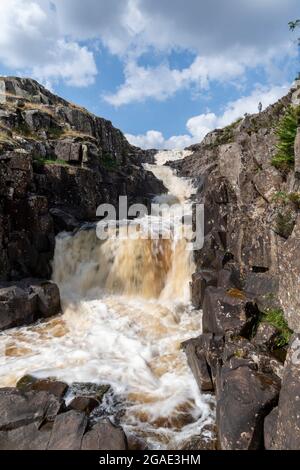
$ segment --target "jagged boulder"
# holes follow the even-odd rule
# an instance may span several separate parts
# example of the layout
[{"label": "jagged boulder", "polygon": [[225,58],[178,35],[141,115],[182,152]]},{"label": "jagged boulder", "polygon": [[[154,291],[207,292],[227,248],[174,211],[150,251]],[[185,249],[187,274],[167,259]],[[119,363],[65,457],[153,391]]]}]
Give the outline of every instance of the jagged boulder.
[{"label": "jagged boulder", "polygon": [[224,345],[224,340],[222,336],[216,336],[212,334],[201,334],[198,338],[194,338],[183,343],[181,343],[187,357],[187,360],[197,383],[201,391],[213,391],[215,388],[215,384],[218,368],[221,363]]},{"label": "jagged boulder", "polygon": [[246,296],[243,292],[236,289],[231,289],[227,290],[223,288],[210,286],[206,288],[203,304],[203,316],[202,320],[204,333],[212,333],[218,335],[224,335],[228,331],[247,336],[251,331],[252,326],[256,321],[259,312],[255,303],[251,298]]},{"label": "jagged boulder", "polygon": [[221,449],[226,450],[255,450],[263,448],[263,430],[264,418],[272,409],[277,404],[278,400],[280,385],[278,379],[270,375],[262,373],[253,369],[245,364],[238,367],[222,367],[219,382],[219,389],[217,407],[217,416],[218,430]]},{"label": "jagged boulder", "polygon": [[110,421],[111,420],[106,419],[97,423],[93,428],[84,435],[82,443],[82,450],[107,450],[111,451],[116,450],[127,450],[127,440],[124,431],[119,427],[114,426]]},{"label": "jagged boulder", "polygon": [[83,438],[87,425],[87,418],[85,414],[74,410],[72,410],[65,413],[58,415],[55,419],[52,430],[49,442],[47,448],[49,450],[80,450]]},{"label": "jagged boulder", "polygon": [[29,324],[41,318],[47,318],[59,314],[61,310],[59,289],[56,284],[49,281],[44,281],[32,279],[27,279],[17,283],[0,283],[0,331],[17,326]]},{"label": "jagged boulder", "polygon": [[17,389],[11,388],[0,389],[0,431],[8,431],[27,425],[34,423],[41,425],[46,420],[53,421],[59,412],[61,407],[61,401],[55,396],[44,391],[37,392],[31,391],[27,392],[23,392]]}]

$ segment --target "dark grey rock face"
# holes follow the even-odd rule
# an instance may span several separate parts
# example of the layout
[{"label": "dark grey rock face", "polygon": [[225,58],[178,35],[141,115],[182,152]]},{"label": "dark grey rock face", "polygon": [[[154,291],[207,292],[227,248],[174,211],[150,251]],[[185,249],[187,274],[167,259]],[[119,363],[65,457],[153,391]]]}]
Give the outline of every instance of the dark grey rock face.
[{"label": "dark grey rock face", "polygon": [[65,413],[58,415],[55,419],[53,426],[52,431],[49,442],[47,448],[49,450],[80,450],[84,433],[86,429],[87,423],[87,419],[85,414],[79,412],[74,410],[72,410]]},{"label": "dark grey rock face", "polygon": [[59,411],[61,406],[61,403],[59,399],[53,395],[43,391],[39,392],[23,392],[17,389],[9,388],[4,389],[0,389],[0,431],[8,431],[33,423],[40,425],[46,420],[52,421]]},{"label": "dark grey rock face", "polygon": [[30,376],[25,376],[18,381],[17,388],[10,388],[0,389],[0,450],[124,450],[128,448],[127,439],[123,429],[112,424],[110,420],[99,415],[97,423],[91,412],[99,405],[104,393],[110,387],[93,384],[76,384],[77,394],[81,390],[92,393],[99,398],[99,402],[96,398],[78,395],[74,398],[67,408],[64,399],[69,388],[67,384],[53,379],[40,379]]},{"label": "dark grey rock face", "polygon": [[275,436],[272,440],[272,449],[300,450],[300,422],[299,418],[300,414],[300,335],[297,334],[292,337],[286,361],[284,367],[282,386],[279,399],[278,410],[277,426],[274,425],[274,431],[276,428]]},{"label": "dark grey rock face", "polygon": [[264,446],[266,450],[270,450],[273,448],[274,444],[274,440],[276,436],[277,430],[278,410],[278,406],[271,411],[271,413],[267,415],[264,421]]},{"label": "dark grey rock face", "polygon": [[[293,100],[292,92],[258,115],[248,115],[224,129],[219,129],[208,134],[201,143],[190,147],[192,154],[174,165],[181,176],[193,177],[199,188],[194,201],[205,204],[204,247],[195,252],[196,271],[192,278],[191,289],[193,306],[203,309],[202,325],[204,334],[186,343],[187,358],[199,386],[210,388],[209,376],[215,392],[217,403],[217,427],[221,449],[255,449],[270,448],[291,449],[300,448],[298,428],[299,420],[298,400],[300,379],[296,365],[290,360],[294,353],[291,345],[284,365],[287,347],[281,334],[283,328],[287,330],[280,312],[281,308],[291,329],[299,334],[299,281],[300,277],[299,262],[300,243],[299,226],[299,205],[297,197],[300,193],[299,172],[299,129],[295,142],[295,167],[285,174],[272,166],[272,158],[276,152],[277,138],[275,128]],[[216,350],[212,338],[221,337],[223,344],[222,348]],[[267,311],[273,319],[265,321]]]},{"label": "dark grey rock face", "polygon": [[251,298],[248,298],[242,293],[223,289],[224,288],[207,287],[205,294],[202,309],[203,307],[203,318],[202,320],[204,333],[212,333],[218,335],[223,335],[228,331],[232,331],[239,335],[240,334],[247,336],[250,333],[252,325],[257,321],[258,314],[258,310]]},{"label": "dark grey rock face", "polygon": [[196,381],[199,387],[200,391],[205,392],[213,390],[213,386],[212,379],[210,372],[209,367],[206,360],[205,353],[199,345],[199,339],[195,338],[183,343],[183,347],[187,357],[188,364],[192,371]]},{"label": "dark grey rock face", "polygon": [[38,379],[30,375],[26,375],[19,380],[16,385],[16,388],[24,392],[33,391],[45,391],[54,395],[61,400],[66,393],[69,387],[66,383],[52,379]]},{"label": "dark grey rock face", "polygon": [[82,450],[127,450],[127,441],[124,432],[121,428],[115,426],[107,419],[97,423],[93,428],[84,435],[82,443]]},{"label": "dark grey rock face", "polygon": [[4,282],[0,283],[0,330],[4,330],[10,328],[31,323],[42,318],[47,318],[60,313],[61,311],[59,290],[56,284],[49,281],[41,281],[34,279],[26,279],[17,283],[10,283]]},{"label": "dark grey rock face", "polygon": [[278,380],[266,374],[256,371],[244,364],[239,367],[233,368],[222,367],[220,378],[220,387],[217,408],[217,416],[219,436],[221,448],[225,450],[254,450],[263,448],[263,419],[278,402],[279,390],[280,386]]},{"label": "dark grey rock face", "polygon": [[300,269],[300,258],[299,254],[300,246],[300,215],[298,215],[297,220],[292,235],[282,244],[279,257],[280,288],[279,292],[282,305],[283,306],[286,318],[291,329],[298,333],[300,332],[300,298],[299,291]]}]

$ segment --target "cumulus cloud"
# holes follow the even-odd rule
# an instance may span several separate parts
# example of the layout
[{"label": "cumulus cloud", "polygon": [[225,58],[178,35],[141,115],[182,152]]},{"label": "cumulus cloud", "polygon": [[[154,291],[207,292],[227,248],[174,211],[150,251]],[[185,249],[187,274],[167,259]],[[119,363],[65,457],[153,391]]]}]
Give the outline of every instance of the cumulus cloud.
[{"label": "cumulus cloud", "polygon": [[55,11],[50,8],[50,3],[45,1],[11,0],[1,0],[0,21],[0,60],[7,68],[22,71],[29,74],[42,81],[55,81],[61,79],[70,85],[79,86],[86,86],[94,82],[97,70],[93,53],[87,47],[79,45],[76,41],[66,39],[60,32]]},{"label": "cumulus cloud", "polygon": [[[88,85],[94,81],[97,71],[94,51],[90,48],[98,41],[113,54],[117,54],[123,60],[125,81],[112,95],[107,96],[107,102],[117,105],[153,98],[160,100],[166,99],[185,87],[194,86],[199,88],[208,87],[212,80],[231,80],[244,74],[246,68],[262,64],[267,66],[271,58],[279,58],[290,52],[290,42],[287,31],[287,22],[298,16],[298,0],[211,0],[203,3],[198,0],[185,0],[184,8],[181,0],[84,0],[1,0],[0,23],[0,61],[8,68],[34,74],[38,78],[64,81],[68,84],[79,86]],[[139,61],[143,53],[151,51],[163,53],[167,61],[170,51],[190,51],[196,56],[190,67],[174,69],[166,62],[156,67],[147,67]]]},{"label": "cumulus cloud", "polygon": [[135,136],[128,133],[126,136],[130,143],[145,149],[149,148],[164,149],[181,149],[195,143],[201,142],[207,133],[217,128],[221,128],[230,124],[247,113],[252,114],[257,112],[259,102],[263,104],[263,109],[275,102],[287,93],[289,88],[288,86],[274,86],[268,89],[260,87],[256,88],[250,95],[241,97],[235,101],[228,103],[223,112],[219,115],[212,112],[205,113],[192,117],[187,121],[186,126],[189,133],[184,135],[173,136],[166,139],[161,132],[153,130],[149,131],[145,134]]},{"label": "cumulus cloud", "polygon": [[144,149],[180,149],[185,147],[191,144],[191,136],[187,135],[183,135],[173,136],[169,139],[165,139],[163,135],[160,131],[150,130],[144,134],[138,135],[127,134],[125,135],[128,140],[131,144]]},{"label": "cumulus cloud", "polygon": [[242,76],[247,65],[243,58],[236,60],[231,60],[225,56],[221,57],[197,57],[190,66],[181,70],[175,69],[171,69],[167,64],[163,64],[156,67],[146,67],[137,65],[135,61],[130,61],[125,67],[125,81],[119,88],[116,93],[108,95],[104,97],[106,101],[115,106],[125,105],[134,101],[141,102],[151,98],[161,101],[174,95],[180,89],[192,86],[199,90],[208,88],[209,82],[212,80],[223,82]]}]

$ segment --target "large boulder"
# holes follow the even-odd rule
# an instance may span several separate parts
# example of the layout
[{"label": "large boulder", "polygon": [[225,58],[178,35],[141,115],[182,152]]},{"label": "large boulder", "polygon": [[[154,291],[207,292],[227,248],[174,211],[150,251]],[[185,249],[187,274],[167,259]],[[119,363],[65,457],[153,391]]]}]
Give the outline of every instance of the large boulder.
[{"label": "large boulder", "polygon": [[50,439],[48,446],[48,450],[80,450],[83,437],[85,431],[87,426],[87,419],[86,414],[73,410],[64,413],[57,416],[54,422]]},{"label": "large boulder", "polygon": [[224,341],[222,336],[216,336],[212,334],[201,334],[198,338],[194,338],[184,342],[182,345],[187,357],[188,364],[191,369],[197,383],[201,391],[210,391],[214,390],[216,377],[219,364],[221,363],[224,345]]},{"label": "large boulder", "polygon": [[246,296],[243,292],[236,289],[231,289],[227,290],[223,288],[209,287],[205,290],[203,306],[203,333],[212,333],[218,335],[222,335],[226,333],[226,331],[232,331],[243,336],[249,335],[253,325],[256,321],[259,313],[256,305],[252,298]]},{"label": "large boulder", "polygon": [[197,338],[186,341],[184,344],[183,342],[183,347],[187,357],[187,361],[190,368],[192,372],[199,387],[200,391],[204,392],[213,390],[213,386],[212,379],[207,361],[206,362],[205,352],[198,346],[199,340]]},{"label": "large boulder", "polygon": [[203,303],[204,297],[204,293],[207,286],[217,286],[217,275],[215,271],[211,269],[203,269],[197,272],[192,275],[191,290],[191,298],[194,308],[201,308]]},{"label": "large boulder", "polygon": [[20,391],[27,392],[32,390],[35,391],[45,391],[54,395],[60,399],[65,395],[68,389],[68,385],[64,382],[49,378],[45,379],[39,379],[30,375],[26,375],[19,380],[16,385],[17,389],[22,390]]},{"label": "large boulder", "polygon": [[19,427],[34,423],[40,425],[47,420],[54,420],[61,407],[61,401],[52,394],[43,391],[39,392],[30,391],[28,392],[23,392],[17,389],[11,388],[0,389],[0,431],[8,431],[13,430]]},{"label": "large boulder", "polygon": [[274,376],[257,371],[250,367],[241,364],[239,367],[232,368],[223,366],[221,371],[220,380],[220,386],[217,407],[217,421],[220,445],[222,450],[255,450],[263,448],[263,431],[264,419],[277,404],[278,400],[280,386],[279,382]]},{"label": "large boulder", "polygon": [[18,427],[18,428],[7,431],[0,431],[0,451],[7,450],[46,450],[50,439],[51,434],[51,430],[49,426],[45,426],[39,427],[36,423],[32,423],[27,425]]},{"label": "large boulder", "polygon": [[41,318],[47,318],[61,313],[60,294],[57,285],[49,281],[43,281],[32,279],[27,279],[17,283],[0,283],[0,330],[3,330],[14,327],[29,324]]},{"label": "large boulder", "polygon": [[99,422],[89,431],[84,435],[82,443],[82,450],[105,450],[109,451],[118,450],[127,450],[127,440],[123,430],[120,428],[115,426],[107,419]]},{"label": "large boulder", "polygon": [[28,324],[34,321],[37,303],[37,296],[33,293],[29,294],[23,289],[17,286],[9,286],[7,287],[0,287],[0,330],[4,330],[16,326]]}]

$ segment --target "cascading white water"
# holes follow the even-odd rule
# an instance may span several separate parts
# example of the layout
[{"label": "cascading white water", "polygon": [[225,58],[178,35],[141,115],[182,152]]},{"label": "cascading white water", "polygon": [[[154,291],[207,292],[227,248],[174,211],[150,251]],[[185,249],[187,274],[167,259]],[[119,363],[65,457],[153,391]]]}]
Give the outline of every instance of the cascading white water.
[{"label": "cascading white water", "polygon": [[[57,237],[53,270],[53,280],[59,284],[62,299],[63,315],[33,326],[13,329],[1,334],[1,343],[4,348],[0,361],[0,386],[14,385],[19,378],[27,373],[42,377],[55,377],[69,382],[85,382],[110,383],[123,405],[125,411],[121,418],[121,423],[127,433],[132,433],[145,439],[154,448],[181,449],[186,440],[200,433],[201,429],[212,420],[211,398],[201,395],[186,363],[186,358],[180,347],[181,342],[200,333],[200,312],[193,310],[189,301],[189,283],[194,268],[191,252],[186,249],[188,240],[162,239],[153,240],[140,238],[123,240],[111,238],[104,241],[97,239],[95,229],[81,229],[75,235],[63,233]],[[169,193],[158,198],[157,202],[166,202],[172,206],[173,201],[182,204],[188,201],[193,191],[190,181],[178,178],[170,168],[162,165],[168,160],[185,157],[185,152],[159,152],[156,157],[157,165],[148,165],[148,169],[163,181]]]}]

